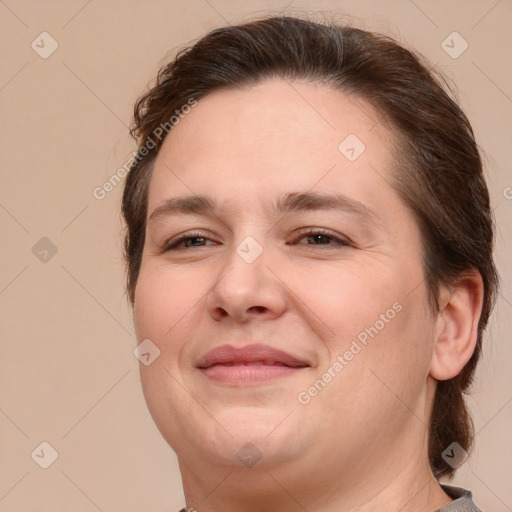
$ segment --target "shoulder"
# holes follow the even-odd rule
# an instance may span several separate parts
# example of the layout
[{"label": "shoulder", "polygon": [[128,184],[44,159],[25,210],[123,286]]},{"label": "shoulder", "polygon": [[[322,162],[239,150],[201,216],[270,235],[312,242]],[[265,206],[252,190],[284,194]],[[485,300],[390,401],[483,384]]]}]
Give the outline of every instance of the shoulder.
[{"label": "shoulder", "polygon": [[460,487],[451,486],[440,484],[445,493],[454,499],[454,501],[446,505],[437,511],[435,512],[482,512],[482,510],[474,503],[471,491]]}]

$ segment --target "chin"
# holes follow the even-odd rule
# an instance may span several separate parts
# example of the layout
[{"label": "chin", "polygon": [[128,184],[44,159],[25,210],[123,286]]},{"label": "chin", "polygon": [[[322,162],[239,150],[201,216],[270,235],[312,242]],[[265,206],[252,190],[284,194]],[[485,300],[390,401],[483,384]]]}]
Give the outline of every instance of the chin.
[{"label": "chin", "polygon": [[215,465],[243,469],[268,469],[295,459],[304,455],[304,447],[309,445],[304,427],[299,430],[296,417],[294,422],[283,420],[290,411],[283,412],[283,408],[276,411],[251,407],[240,407],[214,413],[215,421],[211,416],[200,418],[184,427],[182,432],[165,433],[160,429],[167,441],[180,457],[180,452],[187,451],[189,456],[191,450],[197,453],[198,457]]},{"label": "chin", "polygon": [[253,414],[245,413],[245,417],[242,421],[240,416],[231,418],[226,416],[227,423],[223,425],[232,425],[231,432],[234,436],[228,441],[236,458],[235,462],[239,465],[251,466],[253,459],[257,459],[257,467],[267,469],[276,465],[288,462],[304,454],[304,446],[308,446],[308,438],[307,431],[303,426],[300,430],[296,417],[292,414],[285,420],[290,411],[283,413],[283,409],[279,409],[278,414]]},{"label": "chin", "polygon": [[235,436],[227,442],[221,444],[213,443],[203,443],[197,446],[203,460],[209,460],[211,464],[220,466],[229,467],[242,470],[249,469],[253,471],[258,470],[268,470],[275,467],[292,461],[298,458],[305,451],[300,449],[300,444],[296,444],[289,436],[286,443],[281,440],[276,443],[264,438],[254,439],[251,440],[244,436]]}]

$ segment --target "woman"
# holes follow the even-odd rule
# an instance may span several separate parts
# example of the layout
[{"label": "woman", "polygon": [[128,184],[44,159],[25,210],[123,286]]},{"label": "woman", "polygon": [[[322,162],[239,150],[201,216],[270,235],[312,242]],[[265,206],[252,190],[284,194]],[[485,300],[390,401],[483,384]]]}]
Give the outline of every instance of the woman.
[{"label": "woman", "polygon": [[468,119],[418,57],[388,38],[346,26],[324,25],[289,17],[274,17],[213,31],[161,69],[156,85],[136,103],[133,133],[140,147],[124,188],[123,213],[126,223],[127,292],[134,309],[137,338],[147,357],[141,366],[141,380],[147,404],[159,430],[178,456],[188,511],[430,511],[478,510],[469,491],[439,484],[440,476],[451,476],[465,459],[472,443],[471,421],[462,394],[472,379],[496,292],[497,278],[492,256],[493,226],[481,161]]}]

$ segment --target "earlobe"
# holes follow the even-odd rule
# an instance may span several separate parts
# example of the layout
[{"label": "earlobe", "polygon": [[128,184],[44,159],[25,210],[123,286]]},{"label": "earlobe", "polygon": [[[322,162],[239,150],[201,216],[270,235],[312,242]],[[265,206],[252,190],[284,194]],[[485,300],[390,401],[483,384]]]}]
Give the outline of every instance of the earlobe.
[{"label": "earlobe", "polygon": [[457,283],[449,287],[441,286],[440,293],[440,310],[437,316],[437,328],[433,345],[432,359],[430,369],[430,375],[437,380],[446,380],[454,377],[459,374],[472,355],[476,345],[478,333],[478,325],[483,303],[484,287],[482,277],[476,269],[461,276]]}]

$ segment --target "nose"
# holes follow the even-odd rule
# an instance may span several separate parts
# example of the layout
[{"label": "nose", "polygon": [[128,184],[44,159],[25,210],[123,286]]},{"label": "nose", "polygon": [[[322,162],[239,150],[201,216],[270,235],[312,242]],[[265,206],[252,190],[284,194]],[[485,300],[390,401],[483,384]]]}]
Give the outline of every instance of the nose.
[{"label": "nose", "polygon": [[244,259],[243,254],[233,249],[222,266],[207,299],[207,308],[209,313],[214,320],[223,321],[231,320],[238,323],[245,323],[255,319],[270,319],[280,317],[286,309],[286,300],[283,285],[276,274],[267,267],[270,262],[270,250],[265,249],[254,261]]}]

